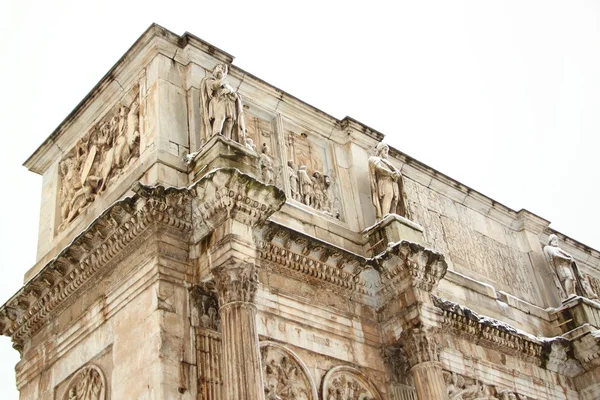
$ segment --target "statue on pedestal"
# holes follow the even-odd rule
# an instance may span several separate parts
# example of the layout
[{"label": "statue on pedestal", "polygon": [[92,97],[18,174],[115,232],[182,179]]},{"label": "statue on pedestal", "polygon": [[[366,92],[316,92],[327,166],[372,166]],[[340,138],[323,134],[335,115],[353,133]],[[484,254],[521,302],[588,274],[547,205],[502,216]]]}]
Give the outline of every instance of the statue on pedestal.
[{"label": "statue on pedestal", "polygon": [[207,139],[218,134],[235,141],[245,146],[245,127],[242,103],[240,97],[233,87],[227,82],[228,67],[224,64],[219,64],[212,70],[212,76],[203,79],[200,86],[202,114],[204,134]]},{"label": "statue on pedestal", "polygon": [[564,301],[565,299],[578,295],[592,299],[597,299],[598,297],[591,288],[588,281],[584,278],[580,272],[576,262],[572,256],[558,246],[558,236],[552,233],[549,237],[549,244],[544,247],[544,253],[549,263],[553,267],[558,279],[557,286]]},{"label": "statue on pedestal", "polygon": [[397,182],[401,175],[399,170],[388,160],[389,147],[383,143],[379,143],[376,149],[376,155],[369,158],[368,164],[369,168],[369,174],[372,196],[372,202],[376,209],[376,217],[379,222],[386,214],[395,213],[399,199],[400,192]]}]

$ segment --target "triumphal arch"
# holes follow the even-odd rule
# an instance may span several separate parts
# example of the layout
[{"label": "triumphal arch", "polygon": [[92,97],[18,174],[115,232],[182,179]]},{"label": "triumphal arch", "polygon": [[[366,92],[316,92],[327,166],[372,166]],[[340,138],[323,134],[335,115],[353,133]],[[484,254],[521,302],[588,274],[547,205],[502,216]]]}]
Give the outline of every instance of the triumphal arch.
[{"label": "triumphal arch", "polygon": [[383,143],[384,135],[350,118],[337,120],[231,64],[234,57],[192,35],[179,36],[153,24],[25,163],[27,169],[44,176],[37,262],[25,275],[24,286],[0,308],[0,333],[10,336],[21,357],[16,369],[21,399],[74,400],[170,399],[249,400],[349,400],[600,399],[600,253],[550,228],[550,222],[526,210],[514,211]]}]

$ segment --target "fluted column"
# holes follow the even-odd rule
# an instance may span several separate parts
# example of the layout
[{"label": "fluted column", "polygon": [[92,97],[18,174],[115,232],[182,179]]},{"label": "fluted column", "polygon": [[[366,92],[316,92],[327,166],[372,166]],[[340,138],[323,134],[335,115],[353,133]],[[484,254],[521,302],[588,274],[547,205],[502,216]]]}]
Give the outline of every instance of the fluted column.
[{"label": "fluted column", "polygon": [[403,334],[402,344],[406,355],[409,366],[409,370],[413,378],[419,400],[448,400],[447,390],[439,357],[439,350],[438,345],[432,332],[424,329],[413,329]]},{"label": "fluted column", "polygon": [[258,284],[258,273],[256,267],[252,264],[231,260],[224,265],[215,268],[213,272],[219,297],[222,339],[222,376],[224,385],[223,390],[223,400],[235,399],[244,400],[264,400],[264,394],[261,374],[259,345],[256,324],[256,316],[257,310],[254,302]]}]

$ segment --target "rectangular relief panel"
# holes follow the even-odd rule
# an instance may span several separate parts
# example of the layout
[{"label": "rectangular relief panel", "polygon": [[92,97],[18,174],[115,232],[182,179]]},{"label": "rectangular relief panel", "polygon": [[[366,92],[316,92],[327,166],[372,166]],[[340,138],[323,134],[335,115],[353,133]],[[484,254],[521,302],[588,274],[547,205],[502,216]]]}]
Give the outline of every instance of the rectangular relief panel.
[{"label": "rectangular relief panel", "polygon": [[324,138],[308,129],[300,127],[285,120],[283,129],[285,144],[285,151],[287,160],[288,198],[295,202],[309,207],[313,210],[319,211],[322,215],[342,221],[345,221],[344,207],[341,198],[341,182],[331,143],[328,139]]},{"label": "rectangular relief panel", "polygon": [[124,174],[128,167],[139,158],[140,150],[140,110],[139,87],[137,85],[124,96],[82,136],[59,164],[60,189],[59,194],[59,212],[56,219],[57,232],[60,232],[79,215],[117,180]]}]

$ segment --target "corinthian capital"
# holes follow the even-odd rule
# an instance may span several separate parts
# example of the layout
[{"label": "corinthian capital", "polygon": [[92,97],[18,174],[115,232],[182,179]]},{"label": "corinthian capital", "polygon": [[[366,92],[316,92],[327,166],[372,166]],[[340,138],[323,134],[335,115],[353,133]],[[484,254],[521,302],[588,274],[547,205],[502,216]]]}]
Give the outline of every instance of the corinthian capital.
[{"label": "corinthian capital", "polygon": [[402,341],[401,343],[407,359],[409,367],[411,368],[418,364],[428,362],[439,362],[439,345],[434,331],[430,329],[412,329],[402,333]]},{"label": "corinthian capital", "polygon": [[229,303],[237,302],[253,303],[254,301],[259,282],[258,275],[258,271],[255,265],[250,263],[241,262],[232,259],[228,262],[212,270],[215,279],[220,308]]}]

